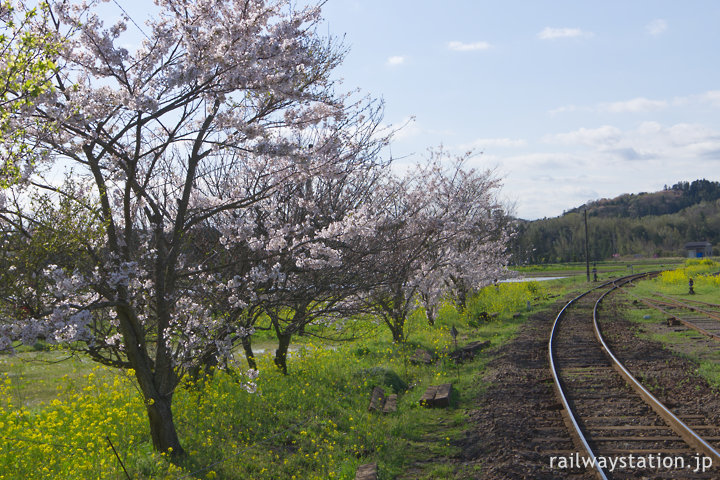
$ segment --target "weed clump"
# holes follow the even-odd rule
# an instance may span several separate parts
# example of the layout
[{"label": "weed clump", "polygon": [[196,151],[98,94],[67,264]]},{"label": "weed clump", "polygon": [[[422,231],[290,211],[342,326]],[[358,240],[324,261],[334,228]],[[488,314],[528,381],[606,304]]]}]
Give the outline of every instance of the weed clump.
[{"label": "weed clump", "polygon": [[394,393],[402,393],[408,389],[408,385],[394,370],[383,367],[373,367],[371,368],[361,370],[360,374],[367,380],[367,384],[372,388],[376,386],[384,387],[392,389]]},{"label": "weed clump", "polygon": [[371,353],[371,350],[366,346],[364,345],[356,347],[353,351],[354,355],[358,357],[362,357],[367,355]]},{"label": "weed clump", "polygon": [[484,311],[480,311],[468,320],[468,326],[475,328],[479,328],[481,324],[487,323],[492,319],[491,315]]}]

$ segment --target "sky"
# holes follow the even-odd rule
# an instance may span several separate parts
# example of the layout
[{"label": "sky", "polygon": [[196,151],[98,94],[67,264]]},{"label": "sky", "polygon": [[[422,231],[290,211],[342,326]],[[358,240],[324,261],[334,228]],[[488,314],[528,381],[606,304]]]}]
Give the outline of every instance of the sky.
[{"label": "sky", "polygon": [[343,38],[350,52],[336,74],[343,79],[343,88],[360,90],[385,102],[385,123],[404,126],[392,141],[391,152],[401,163],[422,160],[428,149],[442,145],[452,153],[476,149],[471,165],[480,169],[492,169],[503,182],[502,194],[519,218],[532,219],[555,216],[589,201],[628,193],[653,192],[681,181],[720,179],[720,1],[633,0],[573,1],[397,0],[328,0],[323,9],[328,34]]},{"label": "sky", "polygon": [[[320,34],[343,38],[349,53],[336,72],[344,92],[359,88],[364,94],[385,100],[385,124],[404,127],[397,132],[388,151],[400,169],[427,156],[428,149],[441,146],[455,155],[473,149],[472,167],[491,170],[503,181],[502,196],[518,218],[530,219],[552,217],[590,201],[622,194],[658,191],[677,182],[701,179],[720,181],[720,1],[714,0],[501,0],[325,0]],[[141,24],[152,8],[146,0],[111,0],[104,5],[110,18],[118,14],[120,4]],[[291,0],[301,5],[313,0]]]}]

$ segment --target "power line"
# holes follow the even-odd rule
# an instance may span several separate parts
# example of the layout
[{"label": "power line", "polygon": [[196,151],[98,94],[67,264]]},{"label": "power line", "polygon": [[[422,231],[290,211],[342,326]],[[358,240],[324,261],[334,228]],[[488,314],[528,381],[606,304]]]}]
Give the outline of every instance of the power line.
[{"label": "power line", "polygon": [[117,1],[118,0],[113,0],[113,3],[115,3],[125,15],[138,29],[149,41],[151,39],[150,38],[138,24],[134,20],[127,12]]}]

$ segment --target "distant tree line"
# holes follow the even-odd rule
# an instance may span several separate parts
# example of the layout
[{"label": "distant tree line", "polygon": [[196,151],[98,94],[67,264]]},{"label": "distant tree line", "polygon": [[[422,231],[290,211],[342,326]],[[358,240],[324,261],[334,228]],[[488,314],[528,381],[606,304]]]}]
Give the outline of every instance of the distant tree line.
[{"label": "distant tree line", "polygon": [[559,217],[530,221],[519,221],[516,226],[516,233],[512,245],[512,262],[516,264],[581,261],[585,259],[583,210],[587,209],[588,214],[589,246],[591,260],[610,259],[613,255],[672,256],[684,255],[684,244],[691,241],[709,241],[714,245],[715,253],[720,242],[720,183],[703,179],[691,182],[680,182],[659,192],[622,195],[613,199],[602,199],[571,210]]}]

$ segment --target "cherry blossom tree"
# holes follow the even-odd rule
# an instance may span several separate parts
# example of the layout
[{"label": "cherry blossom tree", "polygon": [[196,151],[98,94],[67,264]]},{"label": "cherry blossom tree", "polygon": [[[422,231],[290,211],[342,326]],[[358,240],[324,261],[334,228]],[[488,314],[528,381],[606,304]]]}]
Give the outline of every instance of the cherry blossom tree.
[{"label": "cherry blossom tree", "polygon": [[[351,146],[348,155],[335,155],[350,138],[344,132],[374,128],[379,120],[376,115],[364,116],[373,102],[339,94],[330,74],[345,54],[342,45],[315,32],[320,18],[320,6],[298,7],[290,0],[155,0],[157,14],[142,27],[143,41],[133,52],[122,46],[128,17],[107,28],[96,13],[97,3],[53,2],[46,34],[67,37],[58,57],[52,89],[41,92],[28,114],[33,120],[24,133],[47,151],[42,160],[27,165],[12,193],[21,197],[37,191],[51,193],[55,203],[66,202],[96,216],[104,234],[82,244],[83,255],[49,264],[36,273],[46,279],[45,307],[22,321],[5,318],[0,328],[0,348],[10,347],[14,340],[32,341],[36,338],[83,345],[92,358],[108,365],[133,369],[146,406],[153,445],[158,450],[183,455],[172,417],[172,397],[183,375],[211,357],[227,359],[235,342],[251,333],[239,319],[252,315],[257,286],[277,280],[280,274],[259,250],[268,237],[282,243],[282,227],[276,223],[262,232],[255,212],[265,210],[278,191],[304,184],[331,181],[353,161],[360,165],[370,159],[352,155],[368,149]],[[0,217],[7,225],[30,224],[18,232],[30,239],[47,224],[26,202],[3,202]],[[52,168],[72,168],[72,182],[59,185]],[[375,137],[359,135],[356,142],[376,141]],[[312,253],[294,263],[316,261]],[[313,149],[304,139],[313,137]],[[9,122],[23,121],[17,114]]]},{"label": "cherry blossom tree", "polygon": [[438,166],[419,165],[401,178],[393,176],[386,179],[382,189],[378,189],[375,205],[378,222],[375,237],[375,266],[376,284],[364,298],[368,308],[379,316],[389,328],[395,342],[404,341],[404,326],[408,315],[413,310],[419,282],[424,273],[436,268],[430,254],[440,246],[440,218],[432,215],[432,204],[437,191]]},{"label": "cherry blossom tree", "polygon": [[[452,160],[453,167],[442,183],[442,193],[439,199],[447,220],[445,224],[450,241],[442,247],[438,253],[442,257],[441,266],[436,272],[441,278],[430,278],[421,283],[420,293],[431,323],[438,296],[444,282],[455,299],[459,310],[464,310],[467,298],[470,293],[510,274],[506,268],[509,258],[507,246],[512,234],[509,210],[498,198],[501,186],[500,181],[490,170],[480,171],[465,166],[473,159],[471,151]],[[442,149],[432,152],[433,156],[443,157],[444,153]]]},{"label": "cherry blossom tree", "polygon": [[379,280],[366,299],[366,304],[387,324],[395,342],[405,341],[405,322],[420,300],[424,304],[428,320],[432,325],[439,300],[453,288],[478,288],[498,277],[504,270],[507,260],[505,251],[508,234],[503,207],[497,200],[500,185],[489,170],[482,172],[465,168],[471,153],[452,159],[441,149],[430,151],[429,161],[410,170],[402,179],[394,178],[387,181],[377,203],[379,222],[375,239],[382,245],[375,257]]},{"label": "cherry blossom tree", "polygon": [[357,311],[360,304],[353,299],[365,286],[365,262],[369,258],[365,246],[374,233],[375,219],[367,214],[367,205],[381,177],[389,173],[386,163],[380,160],[379,150],[387,141],[387,137],[377,130],[380,111],[376,109],[367,113],[376,121],[344,126],[340,142],[318,146],[315,140],[310,144],[315,156],[345,157],[346,162],[332,162],[339,168],[301,182],[289,183],[253,209],[258,236],[258,252],[263,261],[257,267],[273,273],[264,276],[265,281],[255,284],[255,302],[269,319],[278,339],[275,362],[282,371],[287,373],[287,352],[293,335],[306,335],[306,326],[319,323],[340,325],[346,317]]}]

